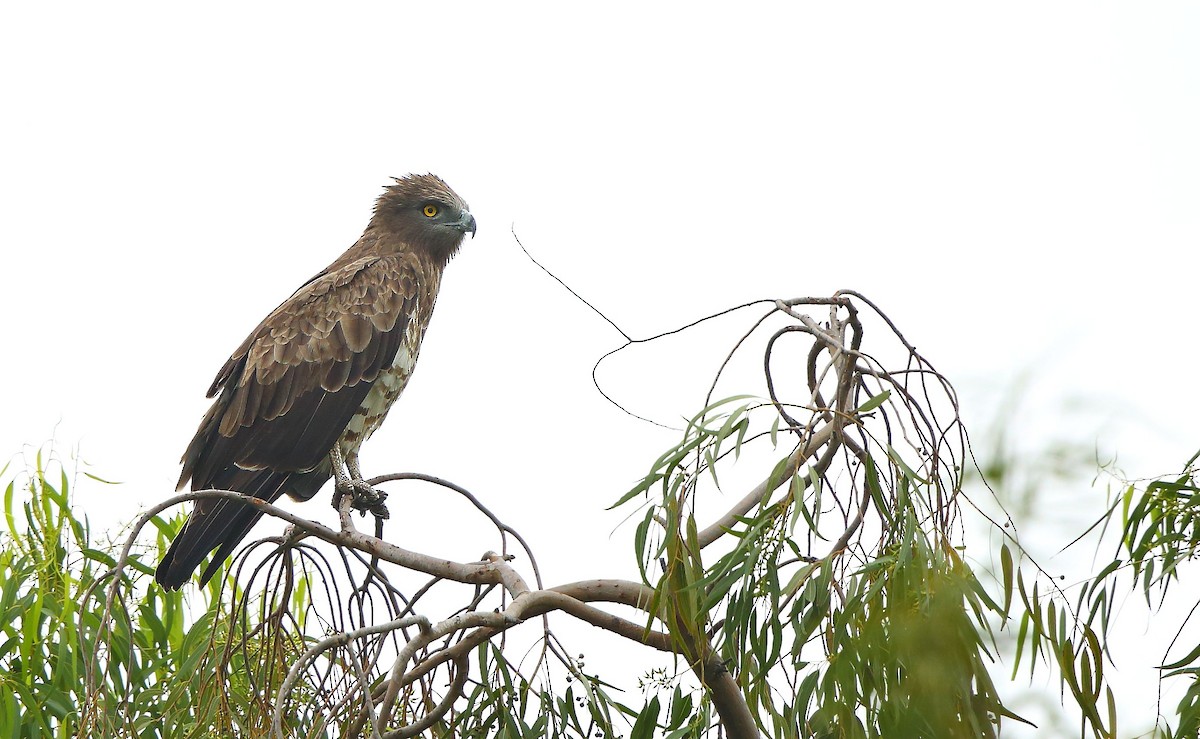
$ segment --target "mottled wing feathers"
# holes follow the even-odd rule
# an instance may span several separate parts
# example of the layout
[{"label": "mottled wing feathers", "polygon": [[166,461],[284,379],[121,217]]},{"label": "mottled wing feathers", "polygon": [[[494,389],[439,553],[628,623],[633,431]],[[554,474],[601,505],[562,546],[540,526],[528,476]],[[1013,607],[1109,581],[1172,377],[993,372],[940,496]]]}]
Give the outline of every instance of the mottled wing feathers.
[{"label": "mottled wing feathers", "polygon": [[190,476],[193,489],[210,488],[213,476],[230,464],[246,469],[309,471],[322,462],[382,370],[390,366],[406,333],[406,322],[417,306],[416,267],[399,255],[357,260],[318,276],[295,293],[260,324],[220,371],[213,388],[222,393],[184,456],[181,486]]},{"label": "mottled wing feathers", "polygon": [[[330,475],[328,453],[361,406],[374,381],[391,365],[409,331],[407,325],[418,304],[416,264],[402,254],[359,259],[330,269],[314,278],[275,310],[255,329],[218,373],[210,394],[219,394],[184,455],[180,487],[190,479],[192,490],[214,489],[237,490],[272,502],[285,493],[301,499],[313,497]],[[220,546],[202,577],[207,580],[259,518],[258,510],[231,500],[198,500],[186,524],[159,566],[157,578],[166,588],[180,587],[214,546]]]}]

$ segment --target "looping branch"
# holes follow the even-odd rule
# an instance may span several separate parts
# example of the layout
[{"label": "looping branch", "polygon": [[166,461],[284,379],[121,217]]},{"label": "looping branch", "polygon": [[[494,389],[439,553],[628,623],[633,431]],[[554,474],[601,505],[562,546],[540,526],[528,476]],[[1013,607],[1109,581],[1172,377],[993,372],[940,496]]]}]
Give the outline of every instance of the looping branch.
[{"label": "looping branch", "polygon": [[[919,523],[930,522],[943,548],[954,522],[966,443],[953,390],[872,302],[849,290],[830,297],[778,300],[742,334],[721,363],[705,400],[705,412],[691,423],[675,453],[662,455],[649,480],[662,482],[646,488],[645,521],[659,524],[643,550],[643,570],[661,569],[664,573],[656,591],[686,635],[700,634],[741,645],[757,621],[747,616],[763,598],[761,619],[779,618],[763,594],[762,573],[798,566],[782,602],[795,603],[817,597],[799,587],[820,572],[820,581],[846,603],[840,583],[873,562],[901,534],[894,524],[896,508],[914,506]],[[707,525],[696,520],[694,500],[701,495],[701,484],[710,478],[717,487],[717,468],[728,455],[738,455],[750,441],[769,438],[775,446],[777,430],[794,434],[795,442],[764,478]],[[760,331],[764,332],[761,365],[766,401],[727,411],[724,403],[744,402],[744,395],[713,402],[734,356]],[[856,302],[872,308],[902,347],[899,367],[863,351],[864,325]],[[780,372],[779,348],[788,336],[808,339],[803,390],[791,386],[799,379],[794,371]],[[776,420],[769,430],[753,431],[751,416],[760,410]],[[799,520],[806,524],[809,553],[803,553],[794,531]],[[805,306],[828,309],[828,317],[821,322],[804,313]],[[723,603],[741,615],[717,618]],[[749,661],[745,669],[763,671],[761,663]],[[705,597],[696,602],[694,594],[703,584]]]}]

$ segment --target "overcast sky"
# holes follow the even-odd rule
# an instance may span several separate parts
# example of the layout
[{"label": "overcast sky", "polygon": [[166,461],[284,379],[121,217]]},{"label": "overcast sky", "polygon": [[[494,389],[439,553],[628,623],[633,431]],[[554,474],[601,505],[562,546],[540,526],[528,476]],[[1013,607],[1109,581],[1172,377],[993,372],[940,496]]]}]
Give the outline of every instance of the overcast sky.
[{"label": "overcast sky", "polygon": [[[1131,476],[1171,472],[1200,446],[1194,378],[1200,354],[1195,328],[1200,206],[1200,10],[1184,3],[946,3],[604,5],[591,12],[563,4],[369,3],[339,4],[6,3],[0,11],[0,237],[5,315],[0,458],[55,437],[63,454],[77,447],[95,473],[125,484],[91,491],[83,504],[97,522],[124,521],[172,492],[181,454],[207,404],[202,394],[230,351],[266,313],[358,238],[388,177],[432,170],[471,203],[480,231],[450,266],[414,381],[362,457],[367,474],[408,469],[443,475],[472,489],[546,551],[569,547],[633,564],[620,513],[602,513],[675,437],[613,409],[591,388],[591,365],[621,337],[527,261],[512,237],[633,336],[648,336],[745,300],[859,290],[875,300],[963,394],[968,425],[1023,373],[1038,373],[1027,399],[1025,441],[1069,437],[1117,454]],[[667,421],[696,412],[713,365],[689,364],[688,353],[645,349],[603,367],[610,389],[633,410]],[[436,532],[417,511],[398,537]],[[474,558],[482,548],[469,541],[445,555]],[[562,566],[555,581],[593,575]],[[1061,412],[1078,400],[1086,414]]]}]

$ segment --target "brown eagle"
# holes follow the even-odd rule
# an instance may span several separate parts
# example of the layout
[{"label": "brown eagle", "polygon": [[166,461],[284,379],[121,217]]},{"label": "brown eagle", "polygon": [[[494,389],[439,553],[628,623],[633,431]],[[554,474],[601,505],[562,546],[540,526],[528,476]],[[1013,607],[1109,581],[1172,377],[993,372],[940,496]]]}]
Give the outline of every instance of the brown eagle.
[{"label": "brown eagle", "polygon": [[[360,239],[325,269],[309,280],[269,315],[247,337],[219,371],[206,396],[216,398],[184,454],[179,489],[191,479],[191,490],[234,490],[272,502],[285,493],[300,501],[313,497],[332,474],[339,479],[339,492],[360,492],[373,504],[357,465],[360,444],[376,430],[410,378],[434,305],[444,268],[476,223],[465,202],[437,176],[429,174],[398,177],[377,200],[373,216]],[[204,585],[250,530],[261,513],[255,508],[228,499],[199,500],[156,570],[156,581],[168,589],[180,589],[210,551],[217,550],[201,576]]]}]

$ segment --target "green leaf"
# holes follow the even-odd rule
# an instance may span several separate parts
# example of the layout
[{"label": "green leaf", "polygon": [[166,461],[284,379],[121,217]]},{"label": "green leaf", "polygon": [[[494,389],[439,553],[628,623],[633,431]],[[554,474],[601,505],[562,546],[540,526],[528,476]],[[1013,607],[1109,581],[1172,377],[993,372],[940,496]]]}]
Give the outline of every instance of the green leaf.
[{"label": "green leaf", "polygon": [[1002,613],[1004,620],[1008,619],[1009,614],[1012,601],[1013,581],[1013,573],[1014,565],[1011,552],[1007,544],[1002,544],[1000,553],[1002,570],[1002,581],[1004,592],[1004,600],[1002,609]]},{"label": "green leaf", "polygon": [[858,408],[856,412],[859,415],[865,414],[879,407],[890,398],[891,390],[884,390],[884,391],[872,397]]},{"label": "green leaf", "polygon": [[1159,669],[1170,670],[1174,670],[1193,663],[1200,657],[1200,644],[1197,644],[1185,657],[1170,663],[1159,666]]},{"label": "green leaf", "polygon": [[651,473],[626,493],[617,501],[608,507],[606,510],[612,510],[622,505],[640,494],[644,493],[659,480],[663,479],[664,475],[657,473]]},{"label": "green leaf", "polygon": [[655,731],[657,727],[657,721],[660,710],[659,698],[655,695],[640,713],[631,730],[630,739],[653,739]]}]

